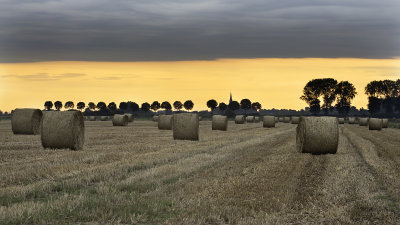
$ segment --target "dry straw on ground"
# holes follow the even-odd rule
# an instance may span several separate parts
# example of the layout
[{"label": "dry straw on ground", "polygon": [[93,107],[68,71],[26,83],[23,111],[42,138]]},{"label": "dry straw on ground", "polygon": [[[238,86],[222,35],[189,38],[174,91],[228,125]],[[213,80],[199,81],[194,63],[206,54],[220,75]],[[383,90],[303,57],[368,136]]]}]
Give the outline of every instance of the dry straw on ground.
[{"label": "dry straw on ground", "polygon": [[181,114],[177,114],[173,115],[173,137],[174,139],[183,140],[199,140],[199,119],[198,114],[190,113],[179,113]]},{"label": "dry straw on ground", "polygon": [[108,121],[109,119],[109,117],[107,116],[101,116],[100,119],[102,121]]},{"label": "dry straw on ground", "polygon": [[359,118],[359,125],[362,126],[367,126],[368,124],[369,118]]},{"label": "dry straw on ground", "polygon": [[69,148],[73,150],[78,150],[82,149],[84,142],[85,130],[83,116],[80,111],[55,111],[45,113],[42,120],[41,137],[42,146],[45,148]]},{"label": "dry straw on ground", "polygon": [[269,128],[271,127],[275,127],[275,122],[276,122],[275,118],[277,117],[271,116],[264,116],[263,119],[263,127]]},{"label": "dry straw on ground", "polygon": [[158,129],[163,130],[172,130],[173,126],[173,120],[172,115],[160,115],[158,118]]},{"label": "dry straw on ground", "polygon": [[236,117],[235,115],[235,124],[244,124],[245,122],[245,116],[241,115],[237,115]]},{"label": "dry straw on ground", "polygon": [[291,119],[291,123],[294,124],[299,124],[300,118],[301,117],[296,116],[292,116]]},{"label": "dry straw on ground", "polygon": [[134,117],[133,114],[127,113],[123,114],[126,115],[127,115],[128,119],[128,122],[133,122],[134,121]]},{"label": "dry straw on ground", "polygon": [[247,116],[246,118],[246,122],[250,123],[254,122],[254,116]]},{"label": "dry straw on ground", "polygon": [[388,120],[389,119],[386,118],[382,119],[382,128],[388,128]]},{"label": "dry straw on ground", "polygon": [[115,126],[127,126],[128,124],[128,117],[127,115],[115,114],[112,121],[114,127]]},{"label": "dry straw on ground", "polygon": [[227,116],[219,115],[214,115],[212,118],[212,130],[217,130],[226,131],[228,126],[228,121]]},{"label": "dry straw on ground", "polygon": [[283,120],[284,123],[290,123],[290,119],[291,121],[290,117],[284,117]]},{"label": "dry straw on ground", "polygon": [[339,139],[338,121],[336,117],[302,117],[296,131],[296,145],[297,151],[304,153],[321,154],[330,153],[335,154],[337,151]]},{"label": "dry straw on ground", "polygon": [[344,124],[345,120],[344,118],[338,118],[338,123],[340,124]]},{"label": "dry straw on ground", "polygon": [[43,114],[41,110],[37,109],[29,109],[23,108],[25,109],[15,109],[11,120],[12,130],[14,134],[32,134],[34,135],[39,134],[41,121]]},{"label": "dry straw on ground", "polygon": [[152,119],[152,121],[157,122],[158,120],[158,116],[153,116]]},{"label": "dry straw on ground", "polygon": [[383,123],[382,119],[376,118],[370,118],[369,121],[369,130],[382,130],[382,127]]},{"label": "dry straw on ground", "polygon": [[350,124],[354,124],[355,122],[355,117],[349,117],[348,120],[349,125]]}]

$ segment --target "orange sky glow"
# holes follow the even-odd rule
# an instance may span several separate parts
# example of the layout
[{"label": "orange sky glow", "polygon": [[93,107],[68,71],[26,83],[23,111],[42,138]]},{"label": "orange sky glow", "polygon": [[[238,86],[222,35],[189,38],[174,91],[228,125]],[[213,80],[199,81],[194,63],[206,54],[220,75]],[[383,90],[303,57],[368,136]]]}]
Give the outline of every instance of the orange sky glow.
[{"label": "orange sky glow", "polygon": [[354,84],[357,90],[358,94],[353,101],[353,106],[366,108],[367,102],[367,97],[364,93],[364,88],[368,82],[375,80],[390,79],[394,80],[400,78],[400,58],[392,59],[323,58],[270,58],[266,59],[221,59],[209,61],[138,62],[97,62],[75,61],[46,62],[28,63],[0,63],[0,110],[7,111],[21,107],[43,108],[44,102],[48,100],[54,101],[59,100],[64,103],[69,100],[76,103],[80,101],[87,103],[91,101],[96,103],[100,101],[108,102],[134,101],[138,103],[158,101],[167,101],[172,102],[176,100],[184,101],[189,99],[194,102],[194,110],[200,110],[207,109],[206,101],[213,98],[219,102],[228,102],[230,90],[233,95],[233,99],[239,101],[244,98],[260,102],[265,109],[301,109],[307,106],[300,98],[305,84],[311,79],[318,78],[332,77],[339,81],[346,80]]}]

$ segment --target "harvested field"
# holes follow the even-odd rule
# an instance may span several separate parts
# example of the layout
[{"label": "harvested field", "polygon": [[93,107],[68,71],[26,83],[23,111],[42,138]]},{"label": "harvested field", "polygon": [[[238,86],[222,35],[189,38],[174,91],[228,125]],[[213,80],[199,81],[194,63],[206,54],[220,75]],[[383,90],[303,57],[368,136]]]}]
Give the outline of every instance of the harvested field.
[{"label": "harvested field", "polygon": [[211,121],[200,121],[200,141],[189,141],[173,140],[172,131],[158,129],[157,124],[151,121],[135,121],[122,129],[100,121],[85,121],[85,143],[82,151],[42,149],[40,136],[21,136],[12,134],[10,121],[0,121],[0,224],[196,224],[399,224],[400,220],[400,129],[389,128],[379,131],[371,131],[363,127],[346,124],[339,126],[339,146],[336,154],[320,155],[303,154],[296,151],[296,125],[288,123],[277,123],[275,129],[266,129],[259,123],[236,124],[230,120],[228,132],[211,132]]}]

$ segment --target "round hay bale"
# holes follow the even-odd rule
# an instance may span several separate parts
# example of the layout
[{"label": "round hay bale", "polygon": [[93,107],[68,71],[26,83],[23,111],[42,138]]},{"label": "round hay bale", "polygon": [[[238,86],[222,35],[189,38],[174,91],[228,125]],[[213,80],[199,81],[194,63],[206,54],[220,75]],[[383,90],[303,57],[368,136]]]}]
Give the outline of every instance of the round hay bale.
[{"label": "round hay bale", "polygon": [[382,130],[382,126],[383,124],[382,119],[376,118],[370,118],[369,121],[369,130]]},{"label": "round hay bale", "polygon": [[389,119],[386,118],[382,119],[382,128],[388,128],[388,120]]},{"label": "round hay bale", "polygon": [[127,115],[128,119],[128,122],[133,122],[134,121],[134,117],[133,114],[127,113],[123,114],[126,115]]},{"label": "round hay bale", "polygon": [[212,130],[217,130],[226,131],[228,126],[228,121],[227,116],[218,115],[214,115],[213,117],[212,115]]},{"label": "round hay bale", "polygon": [[349,125],[350,124],[354,124],[355,122],[355,117],[349,117],[348,120]]},{"label": "round hay bale", "polygon": [[152,119],[152,121],[157,122],[158,121],[158,117],[160,116],[153,116]]},{"label": "round hay bale", "polygon": [[244,124],[245,122],[245,116],[241,115],[237,115],[236,117],[235,115],[235,124]]},{"label": "round hay bale", "polygon": [[128,116],[126,115],[119,114],[115,114],[112,120],[113,127],[114,126],[127,126],[128,124]]},{"label": "round hay bale", "polygon": [[336,117],[301,117],[299,125],[297,126],[296,135],[296,147],[298,152],[307,153],[318,154],[322,154],[329,153],[334,154],[337,152],[339,136],[338,121]]},{"label": "round hay bale", "polygon": [[275,122],[276,122],[275,118],[277,117],[271,116],[264,116],[263,119],[263,127],[269,128],[271,127],[275,127]]},{"label": "round hay bale", "polygon": [[96,121],[96,116],[89,116],[89,121]]},{"label": "round hay bale", "polygon": [[57,149],[62,148],[68,148],[74,150],[78,150],[82,149],[84,142],[84,138],[85,130],[83,118],[81,111],[52,111],[44,114],[42,122],[41,135],[41,140],[43,148],[53,148]]},{"label": "round hay bale", "polygon": [[199,121],[202,121],[202,117],[200,115],[199,117]]},{"label": "round hay bale", "polygon": [[291,123],[294,124],[299,124],[300,118],[301,117],[296,116],[292,116],[291,119]]},{"label": "round hay bale", "polygon": [[172,130],[173,124],[173,118],[172,120],[173,115],[160,115],[158,118],[158,129],[163,130]]},{"label": "round hay bale", "polygon": [[34,135],[39,134],[41,121],[43,114],[41,110],[39,109],[18,108],[14,110],[11,121],[12,130],[14,134],[25,134]]},{"label": "round hay bale", "polygon": [[260,117],[256,116],[254,118],[254,122],[256,123],[260,122]]},{"label": "round hay bale", "polygon": [[344,118],[338,118],[338,123],[340,124],[344,124],[345,120]]},{"label": "round hay bale", "polygon": [[368,124],[369,118],[359,118],[359,125],[362,126],[367,126]]},{"label": "round hay bale", "polygon": [[283,120],[284,123],[290,123],[291,122],[291,118],[289,117],[284,117]]},{"label": "round hay bale", "polygon": [[181,114],[177,114],[173,115],[173,138],[176,140],[199,140],[199,119],[198,114],[190,113],[179,113]]},{"label": "round hay bale", "polygon": [[108,121],[109,119],[109,117],[107,116],[101,116],[100,119],[102,121]]},{"label": "round hay bale", "polygon": [[284,118],[282,117],[278,117],[279,122],[283,122]]},{"label": "round hay bale", "polygon": [[279,117],[275,117],[275,123],[278,123],[279,121]]},{"label": "round hay bale", "polygon": [[247,116],[246,118],[246,122],[250,123],[254,122],[254,116]]}]

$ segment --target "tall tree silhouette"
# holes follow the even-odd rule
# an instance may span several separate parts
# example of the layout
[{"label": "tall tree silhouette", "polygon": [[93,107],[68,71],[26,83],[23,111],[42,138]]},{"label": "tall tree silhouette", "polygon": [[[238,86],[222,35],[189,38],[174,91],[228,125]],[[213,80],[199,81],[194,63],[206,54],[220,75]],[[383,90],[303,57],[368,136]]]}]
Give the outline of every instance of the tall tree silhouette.
[{"label": "tall tree silhouette", "polygon": [[218,108],[225,113],[224,114],[226,113],[227,106],[224,102],[220,102],[222,103],[219,103]]},{"label": "tall tree silhouette", "polygon": [[322,108],[324,111],[325,115],[327,115],[329,110],[333,109],[332,106],[332,105],[336,98],[336,94],[337,84],[338,83],[335,79],[331,78],[324,78],[322,79],[321,80],[321,86],[319,87],[321,90],[321,94],[323,98],[324,104],[323,102]]},{"label": "tall tree silhouette", "polygon": [[111,112],[115,112],[117,108],[116,103],[114,102],[110,102],[107,107]]},{"label": "tall tree silhouette", "polygon": [[228,106],[228,108],[234,111],[240,109],[240,104],[236,101],[232,101]]},{"label": "tall tree silhouette", "polygon": [[347,81],[342,81],[337,85],[336,92],[337,98],[337,102],[336,107],[339,113],[340,114],[345,116],[349,113],[351,106],[351,102],[355,97],[357,93],[355,88],[354,85]]},{"label": "tall tree silhouette", "polygon": [[218,104],[216,100],[212,99],[210,100],[208,100],[207,103],[207,107],[210,108],[210,109],[213,114],[214,109],[216,108]]},{"label": "tall tree silhouette", "polygon": [[96,108],[96,104],[93,102],[89,102],[88,104],[88,108],[92,111],[94,111]]},{"label": "tall tree silhouette", "polygon": [[61,101],[56,101],[55,103],[54,101],[54,106],[58,112],[62,107],[63,105]]},{"label": "tall tree silhouette", "polygon": [[146,102],[144,102],[143,104],[142,102],[141,109],[143,112],[148,112],[150,109],[150,104]]},{"label": "tall tree silhouette", "polygon": [[77,110],[78,108],[81,112],[85,107],[86,106],[84,102],[78,102],[77,105]]},{"label": "tall tree silhouette", "polygon": [[317,115],[320,111],[320,100],[318,99],[321,95],[321,91],[320,87],[322,82],[321,79],[313,79],[307,83],[303,89],[303,94],[300,98],[300,99],[305,101],[310,106],[310,110],[312,114]]},{"label": "tall tree silhouette", "polygon": [[167,111],[171,110],[172,108],[171,104],[167,101],[165,101],[161,103],[161,108],[165,109]]},{"label": "tall tree silhouette", "polygon": [[67,101],[64,106],[64,108],[68,110],[69,109],[73,109],[74,107],[74,103],[71,101]]},{"label": "tall tree silhouette", "polygon": [[194,103],[190,100],[188,100],[184,102],[184,108],[188,111],[192,110],[194,106]]},{"label": "tall tree silhouette", "polygon": [[125,111],[128,109],[128,103],[126,102],[120,102],[119,107],[120,110]]},{"label": "tall tree silhouette", "polygon": [[179,111],[183,108],[183,106],[182,102],[178,101],[175,101],[173,104],[174,108]]},{"label": "tall tree silhouette", "polygon": [[131,103],[130,107],[133,112],[135,112],[139,110],[139,106],[136,102],[132,102],[132,105]]},{"label": "tall tree silhouette", "polygon": [[46,101],[44,105],[45,109],[45,110],[49,110],[53,107],[53,103],[50,101]]},{"label": "tall tree silhouette", "polygon": [[97,103],[96,108],[100,111],[105,111],[107,108],[107,106],[105,102],[103,102],[101,101]]},{"label": "tall tree silhouette", "polygon": [[251,108],[251,104],[252,104],[250,100],[248,99],[242,99],[240,103],[240,107],[245,110],[245,113],[247,117],[247,110]]},{"label": "tall tree silhouette", "polygon": [[254,102],[251,104],[251,108],[254,110],[259,111],[261,108],[262,107],[260,103],[258,102]]},{"label": "tall tree silhouette", "polygon": [[160,109],[161,106],[159,102],[158,101],[154,101],[151,105],[150,108],[155,112]]}]

